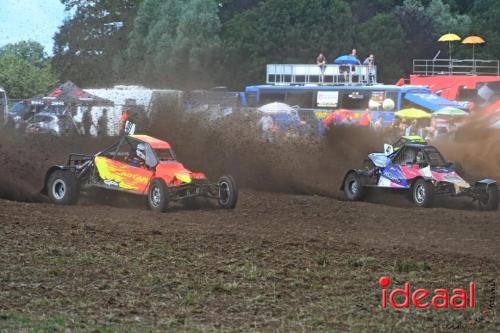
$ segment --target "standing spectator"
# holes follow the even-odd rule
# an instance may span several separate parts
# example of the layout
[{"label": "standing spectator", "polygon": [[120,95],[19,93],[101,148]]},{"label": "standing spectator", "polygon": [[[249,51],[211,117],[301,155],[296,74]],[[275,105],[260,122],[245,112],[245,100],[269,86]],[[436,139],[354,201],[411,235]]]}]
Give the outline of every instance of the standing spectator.
[{"label": "standing spectator", "polygon": [[97,125],[97,135],[100,136],[107,136],[108,132],[108,115],[107,110],[105,107],[102,111],[102,113],[98,120]]},{"label": "standing spectator", "polygon": [[125,126],[127,121],[129,117],[129,112],[127,107],[124,107],[122,110],[120,121],[120,133],[121,135],[124,134],[125,130]]},{"label": "standing spectator", "polygon": [[89,107],[87,107],[83,113],[82,118],[83,134],[87,136],[89,136],[91,135],[90,130],[93,123],[92,119],[91,108]]},{"label": "standing spectator", "polygon": [[380,115],[379,116],[375,122],[374,121],[373,128],[376,130],[381,130],[383,127],[383,117],[384,116]]},{"label": "standing spectator", "polygon": [[400,119],[398,117],[394,117],[390,124],[387,128],[387,132],[389,133],[389,137],[394,139],[394,141],[398,139],[402,136],[402,132],[400,123]]},{"label": "standing spectator", "polygon": [[274,123],[274,121],[271,115],[267,114],[263,115],[265,116],[262,116],[258,123],[258,126],[262,132],[264,136],[268,142],[272,142],[273,129],[275,128]]},{"label": "standing spectator", "polygon": [[416,135],[417,135],[417,129],[418,123],[417,125],[417,120],[414,119],[410,124],[410,125],[406,127],[405,132],[405,136]]},{"label": "standing spectator", "polygon": [[364,60],[363,65],[364,65],[368,66],[367,71],[368,76],[367,81],[369,83],[373,83],[374,76],[373,72],[374,74],[373,68],[375,64],[374,55],[375,54],[371,54]]},{"label": "standing spectator", "polygon": [[326,57],[322,54],[324,53],[319,53],[319,54],[316,60],[317,65],[320,67],[321,74],[320,77],[320,83],[324,83],[324,74],[326,67]]}]

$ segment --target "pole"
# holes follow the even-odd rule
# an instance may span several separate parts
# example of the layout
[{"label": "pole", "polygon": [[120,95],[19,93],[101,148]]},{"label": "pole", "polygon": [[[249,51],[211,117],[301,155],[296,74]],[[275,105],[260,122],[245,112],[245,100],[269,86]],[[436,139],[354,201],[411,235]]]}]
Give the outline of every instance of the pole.
[{"label": "pole", "polygon": [[473,44],[473,68],[474,74],[476,74],[476,70],[475,55],[475,44]]},{"label": "pole", "polygon": [[450,58],[449,63],[449,73],[451,76],[452,72],[452,62],[451,47],[451,41],[449,41],[449,60]]}]

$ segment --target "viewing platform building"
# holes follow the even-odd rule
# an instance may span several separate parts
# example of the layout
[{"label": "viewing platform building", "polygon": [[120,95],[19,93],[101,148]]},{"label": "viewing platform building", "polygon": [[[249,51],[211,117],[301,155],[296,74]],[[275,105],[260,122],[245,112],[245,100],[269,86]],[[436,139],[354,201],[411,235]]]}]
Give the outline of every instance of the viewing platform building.
[{"label": "viewing platform building", "polygon": [[377,66],[342,64],[328,64],[323,68],[318,65],[310,64],[268,64],[266,67],[266,84],[275,85],[362,85],[377,84]]}]

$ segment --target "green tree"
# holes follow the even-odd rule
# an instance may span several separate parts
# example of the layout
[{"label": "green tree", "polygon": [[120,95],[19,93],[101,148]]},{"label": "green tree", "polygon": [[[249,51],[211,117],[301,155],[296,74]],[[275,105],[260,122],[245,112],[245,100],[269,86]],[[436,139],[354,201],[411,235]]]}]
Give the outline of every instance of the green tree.
[{"label": "green tree", "polygon": [[[431,0],[426,7],[421,0],[404,0],[403,4],[395,8],[394,12],[406,34],[407,48],[402,52],[401,56],[410,60],[403,66],[406,72],[411,72],[411,59],[419,59],[432,58],[440,48],[443,51],[448,49],[448,45],[439,44],[437,41],[441,35],[450,32],[456,33],[463,36],[469,31],[471,21],[469,15],[463,15],[452,12],[450,6],[446,4],[441,0]],[[447,53],[446,51],[440,56],[446,58]]]},{"label": "green tree", "polygon": [[71,17],[65,21],[54,37],[55,41],[53,63],[54,67],[60,69],[62,80],[71,80],[80,85],[89,86],[104,86],[111,85],[123,78],[126,71],[120,64],[127,46],[127,37],[130,31],[135,13],[140,2],[136,0],[61,0],[69,14],[73,13]]},{"label": "green tree", "polygon": [[[475,2],[471,11],[472,21],[471,34],[485,37],[486,45],[476,46],[476,57],[484,59],[498,59],[500,54],[500,36],[498,32],[500,31],[500,2],[496,0],[479,0]],[[468,57],[470,57],[472,52],[469,48],[465,48]]]},{"label": "green tree", "polygon": [[166,85],[177,87],[203,86],[214,84],[212,72],[217,69],[215,65],[220,51],[220,43],[219,33],[221,25],[218,15],[218,5],[215,1],[197,0],[145,0],[140,7],[129,40],[128,54],[129,58],[127,67],[132,69],[132,77],[145,84],[152,85]]},{"label": "green tree", "polygon": [[19,99],[28,98],[37,95],[45,93],[56,85],[58,81],[57,76],[51,66],[43,49],[43,46],[36,42],[28,41],[25,41],[14,44],[10,44],[6,45],[0,49],[0,82],[10,98]]},{"label": "green tree", "polygon": [[38,67],[43,67],[47,60],[47,56],[44,51],[44,47],[40,43],[32,41],[21,41],[14,44],[8,44],[4,46],[0,49],[0,55],[8,53],[12,54],[21,59],[25,60],[31,64]]},{"label": "green tree", "polygon": [[378,14],[366,21],[358,25],[356,31],[357,41],[360,46],[358,50],[360,54],[366,54],[373,53],[376,58],[375,62],[378,70],[378,78],[380,82],[394,83],[398,79],[404,76],[403,68],[407,59],[402,58],[402,50],[407,49],[406,35],[394,14],[388,14]]},{"label": "green tree", "polygon": [[349,6],[346,2],[338,0],[296,0],[292,2],[287,0],[269,0],[261,2],[258,6],[237,15],[227,22],[223,30],[224,50],[224,72],[221,80],[233,87],[239,87],[251,83],[262,82],[264,78],[265,65],[269,63],[314,63],[318,53],[323,52],[328,58],[331,63],[337,55],[348,53],[352,47],[356,47],[354,37],[354,23]]}]

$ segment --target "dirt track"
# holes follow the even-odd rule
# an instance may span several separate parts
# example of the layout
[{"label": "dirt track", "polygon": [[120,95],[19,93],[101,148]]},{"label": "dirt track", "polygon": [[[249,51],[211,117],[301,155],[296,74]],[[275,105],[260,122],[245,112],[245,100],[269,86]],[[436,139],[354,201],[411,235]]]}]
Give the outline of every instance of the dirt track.
[{"label": "dirt track", "polygon": [[[2,245],[0,256],[0,326],[12,330],[23,326],[61,329],[66,327],[90,330],[108,327],[119,330],[123,328],[189,330],[319,331],[332,329],[359,331],[371,327],[371,331],[390,331],[397,323],[399,332],[436,328],[440,330],[452,328],[491,331],[498,324],[487,316],[467,312],[465,317],[449,312],[415,314],[385,313],[379,309],[378,277],[387,273],[401,283],[407,279],[434,287],[461,286],[473,278],[483,288],[479,292],[479,303],[484,309],[487,296],[483,289],[487,279],[500,275],[500,214],[444,208],[416,209],[407,204],[403,197],[386,197],[386,204],[354,203],[316,196],[302,196],[244,190],[236,211],[222,211],[206,203],[196,210],[187,210],[179,206],[164,214],[152,213],[142,208],[142,201],[129,209],[87,204],[65,207],[42,204],[0,201],[0,241]],[[395,200],[400,203],[398,207],[388,206]]]}]

